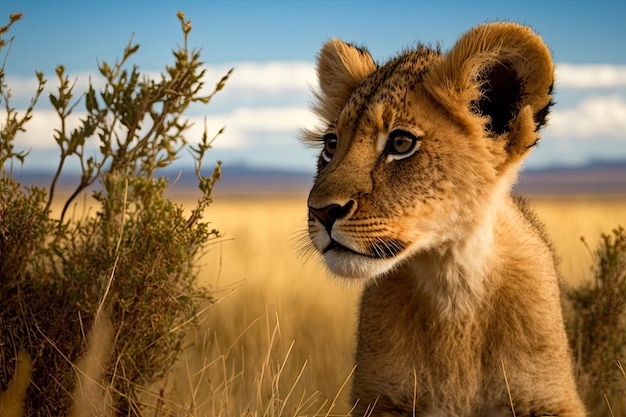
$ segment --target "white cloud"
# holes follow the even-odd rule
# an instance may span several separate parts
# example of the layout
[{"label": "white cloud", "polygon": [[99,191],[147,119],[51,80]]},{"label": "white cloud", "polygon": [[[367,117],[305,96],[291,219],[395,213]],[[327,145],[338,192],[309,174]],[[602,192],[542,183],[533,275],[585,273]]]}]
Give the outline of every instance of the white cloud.
[{"label": "white cloud", "polygon": [[[211,92],[217,81],[231,68],[235,69],[223,93],[240,96],[260,95],[259,99],[267,95],[278,96],[285,94],[301,93],[308,94],[311,86],[315,87],[317,83],[314,63],[303,61],[271,61],[267,62],[238,62],[227,65],[205,65],[206,72],[205,81],[205,93]],[[626,87],[626,65],[596,64],[581,64],[559,63],[556,66],[557,83],[560,88],[605,88]],[[36,89],[37,84],[34,75],[30,77],[6,76],[5,80],[15,98],[29,99]],[[86,90],[90,79],[97,88],[104,85],[102,77],[98,72],[90,73],[68,74],[71,80],[77,80],[75,91],[77,95]],[[55,74],[47,74],[48,82],[46,88],[47,92],[53,91],[57,84]],[[159,72],[149,71],[145,73],[151,77],[159,77]]]},{"label": "white cloud", "polygon": [[[60,128],[60,120],[55,110],[35,110],[31,119],[24,126],[26,132],[19,132],[14,142],[15,146],[21,148],[36,148],[43,149],[56,148],[57,145],[54,139],[54,130]],[[69,133],[73,129],[79,126],[80,119],[85,115],[78,112],[73,112],[66,120],[66,129]],[[6,112],[3,108],[0,112],[0,125],[4,126],[6,119]],[[25,113],[22,111],[18,111],[18,119]]]},{"label": "white cloud", "polygon": [[310,127],[315,118],[309,110],[305,108],[241,108],[227,114],[208,116],[207,120],[209,124],[223,124],[238,129],[246,131],[255,131],[272,132],[296,130],[303,127]]},{"label": "white cloud", "polygon": [[229,68],[234,68],[233,73],[227,84],[227,89],[262,91],[267,92],[290,90],[309,90],[308,85],[316,82],[316,76],[314,64],[309,62],[272,61],[263,63],[251,62],[242,62],[227,66],[207,66],[207,76],[211,79],[215,79],[208,87],[212,87],[219,78],[226,73]]},{"label": "white cloud", "polygon": [[[241,62],[230,65],[206,65],[205,85],[204,89],[205,93],[212,91],[216,83],[226,74],[229,69],[235,68],[224,90],[239,94],[257,93],[272,94],[278,94],[290,91],[308,93],[311,86],[317,83],[314,63],[299,61],[271,61],[269,62]],[[37,89],[37,81],[34,75],[29,77],[6,75],[5,82],[11,91],[14,98],[29,99]],[[74,90],[76,97],[87,90],[90,79],[97,90],[105,85],[103,77],[97,72],[92,73],[84,72],[76,74],[67,74],[72,82],[76,82]],[[46,95],[55,90],[58,83],[55,74],[46,74]],[[157,79],[161,78],[159,72],[153,71],[142,72],[151,78]]]},{"label": "white cloud", "polygon": [[592,64],[577,64],[561,63],[556,65],[556,82],[559,88],[605,88],[626,87],[626,65]]},{"label": "white cloud", "polygon": [[552,111],[546,131],[546,135],[567,138],[626,138],[626,102],[622,97],[616,95],[592,96],[579,103],[577,107]]},{"label": "white cloud", "polygon": [[[307,108],[241,108],[229,113],[212,115],[204,117],[200,116],[195,116],[187,118],[193,125],[186,131],[185,136],[190,143],[198,143],[204,131],[205,121],[209,138],[213,137],[222,127],[226,127],[224,134],[213,144],[216,149],[242,148],[259,134],[286,134],[296,136],[298,129],[305,127],[312,127],[315,122],[315,117]],[[26,132],[20,132],[14,144],[21,148],[49,149],[57,146],[54,140],[54,129],[60,126],[58,115],[52,110],[35,110],[32,118],[25,126]],[[71,116],[67,119],[66,128],[68,132],[79,126],[80,120],[87,115],[82,112],[73,112]],[[0,109],[0,124],[4,124],[6,117],[6,112]],[[144,126],[142,130],[146,131],[148,127]]]},{"label": "white cloud", "polygon": [[311,93],[311,87],[317,85],[316,75],[313,63],[303,62],[280,62],[276,61],[263,63],[247,62],[236,63],[231,66],[208,66],[204,80],[203,94],[208,94],[212,92],[215,85],[230,68],[235,68],[223,91],[219,92],[211,108],[233,109],[240,106],[262,106],[305,105],[310,101]]},{"label": "white cloud", "polygon": [[[257,134],[272,134],[279,135],[286,134],[295,137],[300,128],[312,128],[316,121],[315,116],[306,108],[239,108],[230,113],[206,116],[206,125],[210,137],[216,133],[221,127],[226,127],[223,136],[215,142],[215,148],[241,148],[253,141]],[[195,138],[200,138],[203,132],[205,118],[196,116],[189,119],[195,124],[186,135],[190,141],[195,141]]]}]

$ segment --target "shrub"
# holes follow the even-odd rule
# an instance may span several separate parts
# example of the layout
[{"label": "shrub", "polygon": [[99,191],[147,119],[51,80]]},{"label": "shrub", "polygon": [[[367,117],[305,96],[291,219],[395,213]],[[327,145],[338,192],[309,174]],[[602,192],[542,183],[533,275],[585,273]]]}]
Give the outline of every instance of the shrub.
[{"label": "shrub", "polygon": [[[0,124],[0,372],[0,390],[8,389],[18,358],[27,353],[32,359],[32,380],[25,394],[25,415],[66,415],[74,406],[79,407],[81,393],[90,392],[87,386],[77,386],[77,378],[95,385],[101,398],[89,398],[87,402],[119,415],[141,415],[145,405],[140,390],[165,375],[182,352],[182,341],[189,323],[193,321],[202,304],[212,299],[208,290],[196,286],[196,262],[203,245],[220,234],[201,218],[211,199],[212,188],[221,175],[219,162],[209,177],[201,174],[202,161],[213,140],[205,133],[196,147],[190,146],[184,136],[191,124],[182,116],[191,103],[206,103],[226,84],[230,71],[222,78],[208,97],[201,94],[204,73],[199,50],[187,49],[191,22],[178,12],[184,43],[173,51],[174,62],[155,80],[127,63],[140,46],[130,42],[119,61],[97,65],[106,85],[98,92],[91,84],[82,98],[74,99],[74,86],[62,65],[56,68],[58,87],[48,97],[60,120],[54,136],[60,152],[58,167],[49,188],[26,187],[14,178],[13,169],[28,157],[27,152],[16,152],[13,142],[25,130],[46,83],[42,73],[37,73],[38,87],[28,108],[21,113],[10,106],[10,89],[5,83],[4,71],[11,39],[2,38],[22,14],[12,14],[7,25],[0,27],[0,97],[6,114]],[[193,155],[200,193],[197,205],[189,215],[165,196],[169,179],[158,176],[188,147]],[[52,217],[50,208],[61,173],[69,158],[79,161],[81,177],[66,202],[59,220]],[[69,219],[66,213],[77,196],[91,187],[97,210],[96,215]],[[81,102],[86,111],[77,128],[68,130],[67,119]],[[98,158],[86,156],[90,146],[99,148]],[[80,364],[81,358],[99,358],[95,364]]]},{"label": "shrub", "polygon": [[[620,362],[626,357],[626,295],[626,230],[621,225],[608,234],[603,234],[593,254],[594,264],[592,268],[593,279],[575,288],[568,291],[567,295],[573,306],[573,319],[570,324],[570,339],[578,360],[583,390],[587,398],[586,402],[594,408],[612,406],[614,415],[626,415],[626,376]],[[603,410],[601,416],[609,412]]]}]

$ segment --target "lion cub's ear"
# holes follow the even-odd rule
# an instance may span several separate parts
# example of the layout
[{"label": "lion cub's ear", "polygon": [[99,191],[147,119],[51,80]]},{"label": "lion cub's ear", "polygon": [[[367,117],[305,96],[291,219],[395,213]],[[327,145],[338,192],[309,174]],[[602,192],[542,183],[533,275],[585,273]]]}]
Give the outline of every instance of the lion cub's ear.
[{"label": "lion cub's ear", "polygon": [[317,69],[320,91],[315,93],[318,103],[314,109],[318,115],[329,123],[334,120],[350,95],[363,79],[375,71],[376,65],[370,54],[365,50],[343,42],[338,39],[330,39],[322,48],[318,56]]},{"label": "lion cub's ear", "polygon": [[[503,162],[517,160],[525,156],[538,139],[537,130],[544,125],[552,99],[551,95],[554,78],[554,68],[550,52],[539,36],[529,28],[512,23],[492,23],[476,27],[462,36],[440,63],[434,66],[424,79],[425,85],[429,92],[454,115],[469,126],[476,125],[487,132],[488,136],[495,138],[505,153]],[[482,124],[476,124],[476,113],[484,117]]]}]

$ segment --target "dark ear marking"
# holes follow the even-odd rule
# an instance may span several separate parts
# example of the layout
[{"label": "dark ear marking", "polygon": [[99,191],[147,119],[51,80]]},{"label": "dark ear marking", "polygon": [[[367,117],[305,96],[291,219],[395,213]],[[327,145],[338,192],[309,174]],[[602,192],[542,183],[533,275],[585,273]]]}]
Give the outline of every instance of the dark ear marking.
[{"label": "dark ear marking", "polygon": [[490,121],[487,125],[487,129],[495,135],[500,135],[509,131],[509,123],[515,116],[518,112],[522,97],[523,91],[522,81],[519,79],[517,74],[505,63],[498,62],[485,70],[478,80],[480,87],[480,97],[473,107],[483,116],[489,117]]},{"label": "dark ear marking", "polygon": [[[497,136],[510,131],[510,121],[515,118],[525,97],[525,81],[520,78],[518,74],[505,63],[499,62],[485,70],[478,79],[480,98],[471,106],[477,113],[490,119],[486,126],[487,130]],[[537,131],[547,123],[547,117],[554,102],[552,98],[546,105],[534,114],[534,120]],[[553,93],[553,83],[546,92],[550,97]]]},{"label": "dark ear marking", "polygon": [[551,84],[549,88],[548,94],[551,98],[549,102],[543,108],[536,112],[535,117],[534,115],[534,120],[536,124],[536,131],[537,131],[547,124],[547,120],[550,109],[555,103],[554,98],[553,100],[554,94],[553,89],[555,84]]}]

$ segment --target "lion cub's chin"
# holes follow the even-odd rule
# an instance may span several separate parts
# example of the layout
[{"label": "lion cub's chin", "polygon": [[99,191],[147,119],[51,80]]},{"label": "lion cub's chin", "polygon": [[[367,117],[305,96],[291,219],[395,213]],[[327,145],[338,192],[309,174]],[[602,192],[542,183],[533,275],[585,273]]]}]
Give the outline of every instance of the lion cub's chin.
[{"label": "lion cub's chin", "polygon": [[328,269],[333,273],[344,278],[361,279],[373,279],[381,276],[393,269],[401,259],[397,258],[375,259],[355,253],[350,253],[345,251],[333,250],[329,250],[323,256]]}]

